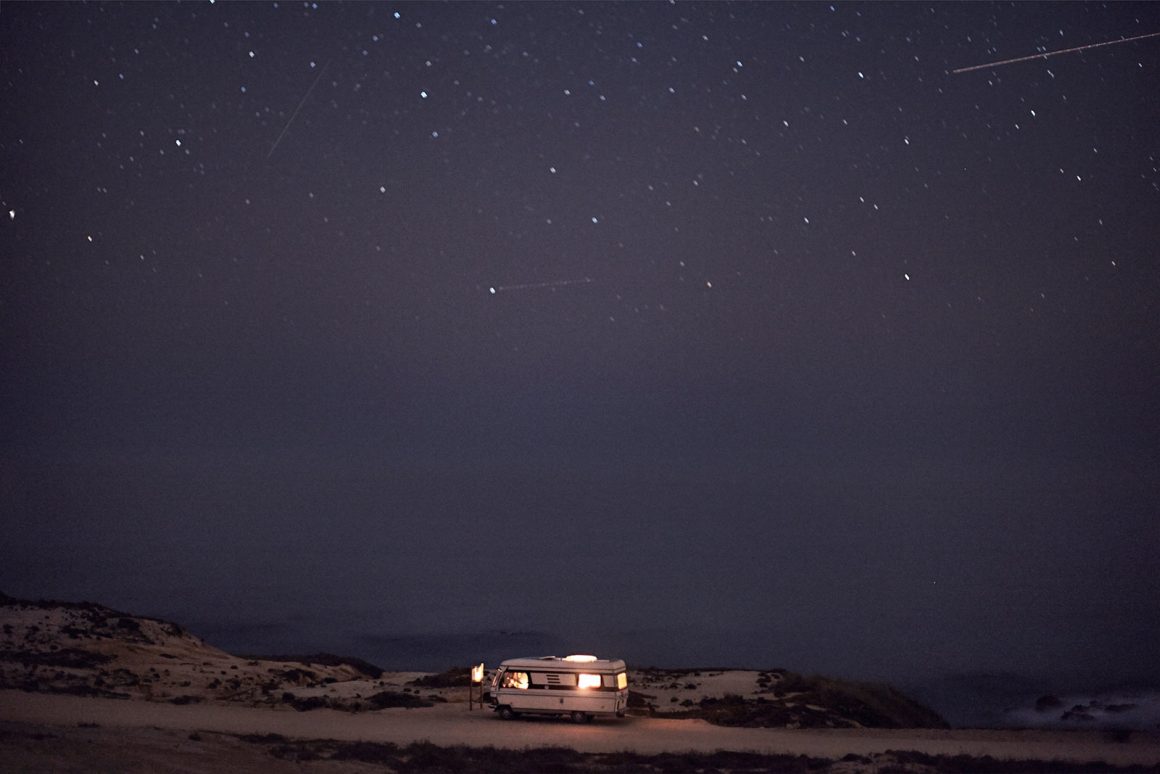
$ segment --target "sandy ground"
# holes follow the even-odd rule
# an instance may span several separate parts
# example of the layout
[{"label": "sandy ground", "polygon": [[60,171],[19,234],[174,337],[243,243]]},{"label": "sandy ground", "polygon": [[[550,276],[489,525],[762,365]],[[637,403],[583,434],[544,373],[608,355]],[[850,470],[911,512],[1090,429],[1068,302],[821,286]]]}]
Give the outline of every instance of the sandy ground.
[{"label": "sandy ground", "polygon": [[85,774],[92,772],[180,772],[184,774],[210,774],[226,771],[242,774],[305,772],[337,772],[353,774],[382,771],[380,767],[344,761],[340,764],[306,763],[279,759],[270,755],[265,747],[245,742],[234,736],[207,732],[196,733],[156,728],[133,728],[33,726],[0,721],[0,770],[7,772]]},{"label": "sandy ground", "polygon": [[[328,710],[297,712],[287,708],[259,708],[218,704],[173,705],[133,700],[86,698],[0,690],[0,720],[7,729],[1,748],[10,761],[24,761],[19,770],[75,770],[68,761],[84,761],[85,747],[95,754],[100,742],[138,745],[165,763],[165,770],[200,771],[196,764],[200,750],[210,743],[236,748],[238,770],[247,770],[251,756],[256,770],[274,770],[273,761],[238,742],[215,734],[278,734],[293,738],[377,741],[401,744],[424,740],[440,745],[492,746],[506,748],[557,746],[588,752],[633,751],[643,753],[726,750],[811,756],[836,760],[850,753],[867,756],[892,750],[912,750],[934,755],[992,756],[999,759],[1090,762],[1160,766],[1160,733],[1135,733],[1124,742],[1100,732],[1036,731],[826,729],[808,730],[726,728],[695,720],[631,718],[576,725],[555,719],[500,721],[489,710],[468,711],[464,703],[449,703],[426,709],[350,713]],[[188,739],[191,733],[203,737],[198,743]],[[36,733],[57,737],[35,739]]]}]

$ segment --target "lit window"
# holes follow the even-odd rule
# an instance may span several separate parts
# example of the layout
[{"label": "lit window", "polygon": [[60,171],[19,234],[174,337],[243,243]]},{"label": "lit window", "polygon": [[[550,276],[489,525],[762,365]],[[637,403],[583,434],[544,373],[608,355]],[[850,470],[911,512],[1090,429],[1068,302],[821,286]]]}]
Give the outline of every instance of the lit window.
[{"label": "lit window", "polygon": [[622,690],[626,689],[628,684],[627,679],[627,674],[623,672],[616,674],[616,685],[618,690]]},{"label": "lit window", "polygon": [[578,688],[582,689],[593,688],[598,688],[602,686],[601,676],[597,674],[588,674],[582,673],[578,675]]},{"label": "lit window", "polygon": [[502,687],[514,689],[527,690],[529,686],[529,676],[527,672],[513,672],[509,671],[504,673]]}]

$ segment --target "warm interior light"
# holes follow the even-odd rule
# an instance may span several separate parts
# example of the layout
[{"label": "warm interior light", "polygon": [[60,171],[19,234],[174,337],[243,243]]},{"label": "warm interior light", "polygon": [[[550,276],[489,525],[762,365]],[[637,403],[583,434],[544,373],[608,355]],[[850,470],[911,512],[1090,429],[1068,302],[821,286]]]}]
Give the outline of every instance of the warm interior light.
[{"label": "warm interior light", "polygon": [[600,688],[602,683],[601,676],[597,674],[588,674],[582,673],[578,675],[578,688],[582,689],[593,688]]},{"label": "warm interior light", "polygon": [[501,688],[508,689],[528,690],[530,683],[528,672],[507,671],[503,673],[503,678]]},{"label": "warm interior light", "polygon": [[588,663],[598,660],[596,656],[590,655],[571,655],[564,657],[563,661]]},{"label": "warm interior light", "polygon": [[623,690],[627,688],[627,676],[625,672],[621,672],[616,674],[616,684],[618,690]]}]

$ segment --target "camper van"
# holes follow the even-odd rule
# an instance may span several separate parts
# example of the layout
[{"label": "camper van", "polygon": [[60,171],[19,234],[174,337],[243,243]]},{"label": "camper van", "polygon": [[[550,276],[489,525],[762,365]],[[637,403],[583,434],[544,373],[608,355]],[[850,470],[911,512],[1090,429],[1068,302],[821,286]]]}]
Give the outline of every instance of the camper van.
[{"label": "camper van", "polygon": [[626,665],[623,660],[607,660],[588,655],[572,655],[561,658],[553,656],[511,659],[502,662],[492,677],[490,688],[490,704],[501,718],[510,719],[523,714],[543,714],[566,715],[578,723],[588,722],[595,715],[625,716],[628,694]]}]

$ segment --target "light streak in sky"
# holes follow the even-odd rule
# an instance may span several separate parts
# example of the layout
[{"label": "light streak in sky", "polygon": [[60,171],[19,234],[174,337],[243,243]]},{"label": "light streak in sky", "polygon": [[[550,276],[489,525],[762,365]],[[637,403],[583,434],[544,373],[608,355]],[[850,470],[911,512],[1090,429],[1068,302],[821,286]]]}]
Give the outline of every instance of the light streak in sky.
[{"label": "light streak in sky", "polygon": [[587,284],[594,281],[590,278],[586,277],[581,279],[569,279],[535,283],[509,285],[495,286],[489,287],[490,294],[496,294],[503,291],[528,290],[560,287],[581,284]]},{"label": "light streak in sky", "polygon": [[1136,36],[1080,46],[1008,59],[960,68],[952,70],[951,74],[958,74],[1010,64],[1038,59],[1044,59],[1057,55],[1077,52],[1100,47],[1107,46],[1160,36],[1160,31]]},{"label": "light streak in sky", "polygon": [[285,135],[290,125],[295,118],[302,107],[307,100],[330,63],[329,60],[318,73],[284,126],[267,155],[267,159],[269,159]]}]

